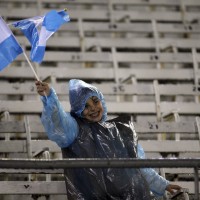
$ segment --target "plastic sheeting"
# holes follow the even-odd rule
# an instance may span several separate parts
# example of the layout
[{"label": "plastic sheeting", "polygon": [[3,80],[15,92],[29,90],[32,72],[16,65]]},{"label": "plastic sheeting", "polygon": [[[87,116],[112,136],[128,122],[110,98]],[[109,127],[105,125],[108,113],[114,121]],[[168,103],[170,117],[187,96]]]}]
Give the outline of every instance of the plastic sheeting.
[{"label": "plastic sheeting", "polygon": [[[69,200],[147,200],[151,199],[148,185],[141,172],[140,169],[126,168],[83,168],[81,169],[66,169],[65,172],[66,187]],[[63,156],[65,158],[137,158],[137,137],[132,123],[129,117],[124,117],[122,118],[118,118],[106,122],[96,123],[87,123],[84,119],[76,118],[80,128],[78,137],[76,139],[73,144],[66,148],[62,148]]]}]

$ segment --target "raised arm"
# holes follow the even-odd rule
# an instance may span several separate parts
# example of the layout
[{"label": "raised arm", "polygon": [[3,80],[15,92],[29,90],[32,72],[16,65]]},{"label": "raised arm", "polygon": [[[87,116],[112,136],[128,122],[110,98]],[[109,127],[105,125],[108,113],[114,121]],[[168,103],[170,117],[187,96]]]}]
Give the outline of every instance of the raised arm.
[{"label": "raised arm", "polygon": [[36,81],[35,83],[37,90],[38,94],[41,95],[41,99],[43,103],[43,109],[42,113],[41,120],[49,139],[57,143],[59,147],[63,148],[68,146],[74,141],[78,134],[78,125],[75,119],[71,116],[69,112],[65,112],[60,102],[59,101],[55,91],[53,88],[50,88],[49,84],[44,82]]}]

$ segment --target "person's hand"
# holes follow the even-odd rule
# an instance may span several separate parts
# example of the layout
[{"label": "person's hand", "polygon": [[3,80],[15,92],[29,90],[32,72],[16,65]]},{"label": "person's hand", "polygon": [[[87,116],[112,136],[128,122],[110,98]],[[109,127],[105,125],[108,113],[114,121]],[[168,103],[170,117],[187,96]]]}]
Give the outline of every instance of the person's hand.
[{"label": "person's hand", "polygon": [[38,94],[42,96],[48,96],[50,92],[50,88],[48,83],[43,82],[39,81],[35,81],[35,83],[37,90]]},{"label": "person's hand", "polygon": [[167,191],[172,195],[177,191],[181,189],[182,187],[178,185],[169,184],[166,188],[166,192]]}]

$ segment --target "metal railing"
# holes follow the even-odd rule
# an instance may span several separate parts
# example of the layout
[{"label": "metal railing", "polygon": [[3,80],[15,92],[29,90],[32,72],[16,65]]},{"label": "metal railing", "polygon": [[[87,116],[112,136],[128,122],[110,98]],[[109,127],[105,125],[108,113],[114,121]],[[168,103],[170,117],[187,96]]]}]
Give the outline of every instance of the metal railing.
[{"label": "metal railing", "polygon": [[198,171],[200,167],[200,158],[184,158],[180,159],[176,158],[170,159],[137,159],[133,158],[127,159],[122,158],[102,159],[97,158],[91,159],[85,159],[62,159],[46,160],[42,159],[38,160],[39,159],[0,159],[0,168],[13,169],[50,169],[77,168],[88,168],[86,167],[93,168],[164,168],[162,167],[169,168],[194,168],[194,180],[195,196],[195,200],[199,200],[199,176]]}]

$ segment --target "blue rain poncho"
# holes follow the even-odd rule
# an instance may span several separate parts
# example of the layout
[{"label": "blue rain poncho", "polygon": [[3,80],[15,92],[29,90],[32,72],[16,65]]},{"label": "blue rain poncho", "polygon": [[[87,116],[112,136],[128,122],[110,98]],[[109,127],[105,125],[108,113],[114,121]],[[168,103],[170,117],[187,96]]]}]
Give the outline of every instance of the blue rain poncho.
[{"label": "blue rain poncho", "polygon": [[[80,80],[72,79],[69,83],[69,91],[71,108],[71,112],[66,112],[60,103],[54,90],[52,87],[48,98],[42,97],[44,107],[41,119],[50,140],[55,141],[62,150],[63,156],[65,158],[132,158],[137,157],[141,159],[145,157],[144,152],[141,146],[137,144],[137,137],[132,123],[129,119],[118,121],[106,121],[107,111],[104,98],[101,92],[95,87]],[[110,168],[106,169],[95,168],[97,169],[86,168],[84,169],[69,169],[65,170],[65,174],[67,193],[69,199],[81,199],[85,200],[102,199],[122,199],[126,200],[130,199],[139,200],[149,200],[149,188],[156,196],[162,196],[169,182],[163,178],[154,170],[150,168],[134,169],[114,169]],[[102,121],[97,123],[89,123],[82,118],[82,112],[84,109],[86,101],[90,96],[95,96],[99,98],[102,103],[104,110]]]}]

